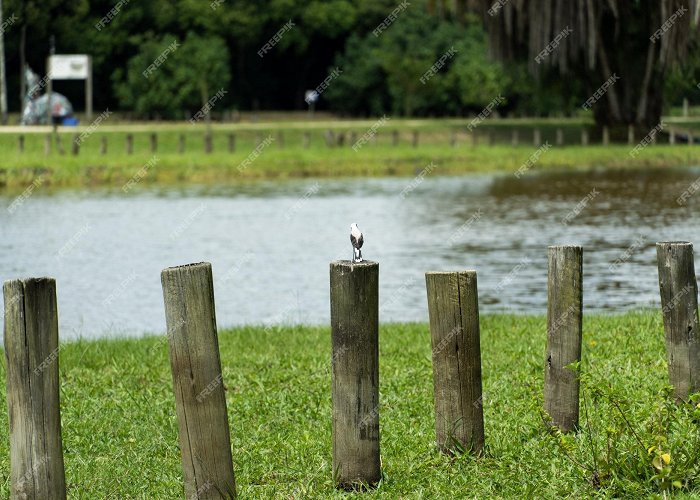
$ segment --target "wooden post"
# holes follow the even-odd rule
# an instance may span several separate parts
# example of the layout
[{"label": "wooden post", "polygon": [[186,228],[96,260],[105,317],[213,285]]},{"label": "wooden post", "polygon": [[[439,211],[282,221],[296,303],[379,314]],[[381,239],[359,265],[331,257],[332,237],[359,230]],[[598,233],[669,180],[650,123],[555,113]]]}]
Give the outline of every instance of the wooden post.
[{"label": "wooden post", "polygon": [[688,133],[688,145],[692,146],[694,143],[694,136],[692,132],[692,131],[689,130]]},{"label": "wooden post", "polygon": [[303,148],[307,150],[310,144],[310,132],[306,131],[303,134]]},{"label": "wooden post", "polygon": [[229,153],[231,153],[235,152],[235,140],[236,138],[234,133],[229,133],[228,136],[228,149]]},{"label": "wooden post", "polygon": [[684,98],[683,101],[682,111],[683,113],[683,117],[688,117],[689,115],[689,102],[687,98]]},{"label": "wooden post", "polygon": [[584,129],[581,130],[581,143],[583,146],[587,146],[589,142],[589,137],[588,130],[584,128]]},{"label": "wooden post", "polygon": [[457,135],[455,131],[453,130],[450,131],[450,135],[449,142],[451,147],[455,147],[457,142]]},{"label": "wooden post", "polygon": [[224,389],[218,344],[211,264],[199,263],[164,269],[161,275],[177,416],[186,498],[214,499],[235,497],[236,493]]},{"label": "wooden post", "polygon": [[255,146],[256,148],[262,144],[263,140],[261,132],[256,132],[255,137]]},{"label": "wooden post", "polygon": [[609,144],[609,130],[608,126],[603,126],[602,129],[602,142],[604,146],[608,146]]},{"label": "wooden post", "polygon": [[178,146],[178,153],[180,154],[184,154],[186,146],[186,138],[185,134],[181,134],[179,135]]},{"label": "wooden post", "polygon": [[126,151],[129,156],[133,153],[133,135],[131,134],[127,134],[126,139]]},{"label": "wooden post", "polygon": [[357,132],[353,130],[351,133],[349,145],[352,146],[357,142]]},{"label": "wooden post", "polygon": [[515,129],[512,131],[511,140],[511,144],[513,147],[517,147],[519,142],[519,130]]},{"label": "wooden post", "polygon": [[474,130],[472,130],[471,133],[472,142],[472,146],[477,146],[478,144],[478,139],[477,132]]},{"label": "wooden post", "polygon": [[547,337],[547,350],[545,362],[544,408],[551,419],[550,424],[565,432],[571,431],[578,426],[579,412],[579,378],[577,369],[568,366],[581,360],[582,327],[582,246],[551,246],[549,250]]},{"label": "wooden post", "polygon": [[393,130],[392,133],[392,145],[394,146],[398,146],[399,142],[399,131],[397,130]]},{"label": "wooden post", "polygon": [[432,351],[436,435],[438,448],[445,453],[463,450],[480,456],[484,447],[484,433],[478,301],[477,278],[475,271],[426,273],[426,280]]},{"label": "wooden post", "polygon": [[534,129],[533,134],[533,144],[536,148],[537,147],[541,146],[541,134],[540,129]]},{"label": "wooden post", "polygon": [[328,147],[334,147],[335,143],[335,136],[332,130],[327,130],[325,133],[325,140]]},{"label": "wooden post", "polygon": [[675,144],[676,140],[675,136],[675,132],[674,129],[669,129],[669,144]]},{"label": "wooden post", "polygon": [[419,131],[417,130],[413,130],[412,141],[412,145],[413,147],[417,147],[419,142]]},{"label": "wooden post", "polygon": [[492,129],[491,128],[488,132],[488,141],[490,146],[493,146],[495,143],[495,131]]},{"label": "wooden post", "polygon": [[206,132],[204,138],[204,144],[205,154],[209,154],[212,152],[213,146],[212,136],[211,132]]},{"label": "wooden post", "polygon": [[79,154],[80,144],[80,138],[78,134],[75,134],[72,143],[72,153],[75,157]]},{"label": "wooden post", "polygon": [[24,144],[25,140],[24,135],[19,135],[18,138],[18,147],[19,153],[23,153],[24,151]]},{"label": "wooden post", "polygon": [[345,132],[339,132],[337,136],[337,145],[341,147],[344,145],[345,139]]},{"label": "wooden post", "polygon": [[380,467],[378,326],[378,285],[379,265],[375,262],[352,263],[348,261],[335,261],[330,263],[330,286],[332,353],[332,437],[333,449],[332,468],[335,483],[338,487],[348,489],[360,483],[371,485],[377,483],[381,477]]},{"label": "wooden post", "polygon": [[101,145],[100,154],[102,155],[106,155],[108,150],[108,141],[107,136],[102,136],[101,139]]},{"label": "wooden post", "polygon": [[47,134],[44,138],[44,150],[45,156],[48,156],[51,152],[52,139],[51,134]]},{"label": "wooden post", "polygon": [[279,148],[284,148],[285,143],[284,140],[284,134],[282,130],[279,130],[277,136],[277,144]]},{"label": "wooden post", "polygon": [[633,145],[634,143],[634,127],[631,123],[628,126],[628,134],[627,132],[628,137],[627,139],[628,145]]},{"label": "wooden post", "polygon": [[150,136],[150,145],[151,153],[156,153],[158,144],[157,138],[157,134],[155,133],[151,133]]},{"label": "wooden post", "polygon": [[661,300],[667,352],[669,380],[674,389],[675,398],[679,401],[686,400],[690,394],[700,391],[700,347],[699,349],[697,286],[694,266],[693,245],[688,242],[659,242],[657,246],[657,259]]},{"label": "wooden post", "polygon": [[557,128],[556,131],[556,144],[560,146],[563,145],[564,141],[563,135],[563,131],[561,128]]},{"label": "wooden post", "polygon": [[8,280],[3,286],[5,315],[4,337],[7,377],[7,397],[10,427],[10,497],[20,499],[66,499],[66,489],[61,435],[58,356],[58,321],[55,280],[50,278],[33,278],[21,280]]}]

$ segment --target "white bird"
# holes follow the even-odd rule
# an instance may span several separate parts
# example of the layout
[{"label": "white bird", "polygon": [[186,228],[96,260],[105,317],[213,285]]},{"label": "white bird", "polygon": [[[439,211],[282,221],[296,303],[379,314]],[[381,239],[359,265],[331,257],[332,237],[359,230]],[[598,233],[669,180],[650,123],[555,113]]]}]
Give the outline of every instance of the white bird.
[{"label": "white bird", "polygon": [[363,234],[359,229],[356,223],[352,223],[350,227],[351,231],[350,236],[350,240],[352,244],[353,248],[353,262],[361,262],[363,261],[361,252],[361,248],[363,244]]}]

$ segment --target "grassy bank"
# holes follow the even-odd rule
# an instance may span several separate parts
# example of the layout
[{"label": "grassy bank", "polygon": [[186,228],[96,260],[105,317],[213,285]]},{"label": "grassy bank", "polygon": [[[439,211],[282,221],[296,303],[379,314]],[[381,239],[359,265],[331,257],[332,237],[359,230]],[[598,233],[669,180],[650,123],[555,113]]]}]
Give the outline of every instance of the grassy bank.
[{"label": "grassy bank", "polygon": [[[0,175],[0,189],[13,192],[21,191],[39,177],[42,188],[104,185],[121,187],[136,175],[141,186],[152,184],[235,182],[244,179],[283,177],[415,175],[432,162],[436,165],[434,175],[491,171],[514,172],[523,166],[537,149],[532,144],[533,128],[540,128],[542,140],[553,146],[541,154],[532,169],[609,167],[679,166],[700,164],[700,148],[681,144],[649,146],[633,159],[629,154],[631,147],[625,144],[580,146],[580,131],[583,124],[577,121],[502,121],[480,125],[477,129],[476,145],[466,132],[467,120],[391,121],[380,129],[375,143],[367,143],[356,151],[351,148],[352,139],[362,137],[375,122],[367,121],[251,124],[237,127],[220,125],[213,128],[212,139],[213,152],[206,154],[204,150],[205,127],[201,126],[164,125],[102,126],[83,139],[78,156],[71,155],[71,140],[85,129],[64,129],[59,133],[64,154],[60,154],[54,138],[49,156],[44,153],[45,133],[12,131],[0,134],[0,152],[4,160]],[[327,130],[334,130],[336,146],[328,147],[324,135]],[[151,152],[150,135],[154,131],[159,136],[156,154]],[[567,145],[556,147],[556,131],[560,127]],[[133,135],[133,154],[126,154],[126,138],[128,134]],[[519,130],[519,147],[511,147],[512,130]],[[269,137],[271,142],[254,154],[258,142]],[[235,133],[235,152],[229,152],[229,136]],[[179,154],[180,135],[185,136],[185,151]],[[414,130],[419,132],[418,147],[412,145]],[[19,152],[19,135],[24,136],[24,152]],[[103,139],[107,141],[107,154],[101,154]],[[398,145],[393,145],[393,131],[398,131]],[[308,149],[303,146],[306,133],[310,135]],[[345,137],[342,147],[336,144],[341,133]],[[687,130],[695,123],[677,125]],[[243,169],[242,162],[249,158],[253,160]],[[591,135],[592,143],[601,140]],[[155,155],[157,159],[144,169]],[[456,143],[450,146],[453,135]]]},{"label": "grassy bank", "polygon": [[[540,417],[545,331],[545,318],[486,314],[482,319],[482,355],[487,448],[485,457],[447,459],[434,450],[434,425],[429,333],[425,324],[384,325],[380,332],[381,451],[384,479],[372,496],[383,498],[526,497],[530,498],[587,497],[599,495],[642,497],[672,492],[688,497],[700,495],[698,430],[689,408],[672,405],[666,393],[666,366],[660,313],[632,313],[623,316],[586,316],[584,332],[582,431],[566,439],[549,435]],[[71,498],[177,498],[183,496],[173,394],[166,344],[161,336],[141,339],[87,341],[64,344],[60,351],[62,421],[67,481]],[[220,332],[220,345],[238,487],[242,498],[346,498],[333,490],[331,471],[330,333],[325,327],[291,327],[269,332],[251,327]],[[7,439],[0,439],[0,498],[8,495],[9,460]],[[0,399],[0,433],[8,428],[4,390]]]}]

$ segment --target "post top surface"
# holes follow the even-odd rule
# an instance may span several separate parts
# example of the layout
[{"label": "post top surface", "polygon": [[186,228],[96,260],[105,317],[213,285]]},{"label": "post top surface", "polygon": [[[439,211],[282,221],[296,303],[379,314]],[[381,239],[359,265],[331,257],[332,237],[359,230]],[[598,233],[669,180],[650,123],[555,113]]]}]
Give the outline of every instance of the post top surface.
[{"label": "post top surface", "polygon": [[364,260],[361,262],[352,262],[349,260],[337,260],[331,262],[332,267],[333,266],[358,267],[364,267],[377,266],[379,262]]},{"label": "post top surface", "polygon": [[562,245],[552,245],[548,246],[548,249],[582,249],[581,245],[568,244],[564,244]]},{"label": "post top surface", "polygon": [[429,275],[445,275],[468,274],[477,274],[476,270],[470,269],[465,269],[467,270],[444,271],[428,271],[424,274]]},{"label": "post top surface", "polygon": [[691,246],[692,248],[692,243],[688,241],[663,241],[661,242],[657,242],[656,245],[659,246],[664,246],[668,245],[675,246]]},{"label": "post top surface", "polygon": [[201,267],[207,268],[207,267],[211,268],[211,263],[207,262],[201,262],[197,263],[193,263],[165,268],[162,273],[169,272],[187,269],[188,268],[203,268]]}]

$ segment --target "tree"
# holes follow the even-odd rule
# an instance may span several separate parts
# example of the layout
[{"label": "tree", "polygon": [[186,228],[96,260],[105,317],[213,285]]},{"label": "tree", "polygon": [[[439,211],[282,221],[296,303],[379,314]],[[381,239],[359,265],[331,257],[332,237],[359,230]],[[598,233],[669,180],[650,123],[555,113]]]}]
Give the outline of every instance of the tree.
[{"label": "tree", "polygon": [[700,5],[698,0],[574,0],[570,1],[540,0],[497,2],[493,0],[479,0],[476,6],[482,13],[490,36],[492,53],[503,61],[526,60],[532,74],[539,75],[548,67],[556,67],[564,78],[579,79],[586,85],[587,95],[591,96],[614,75],[619,77],[592,106],[596,123],[614,125],[633,124],[646,129],[656,126],[660,120],[663,104],[664,82],[672,68],[682,62],[686,56],[692,31],[696,29]]}]

